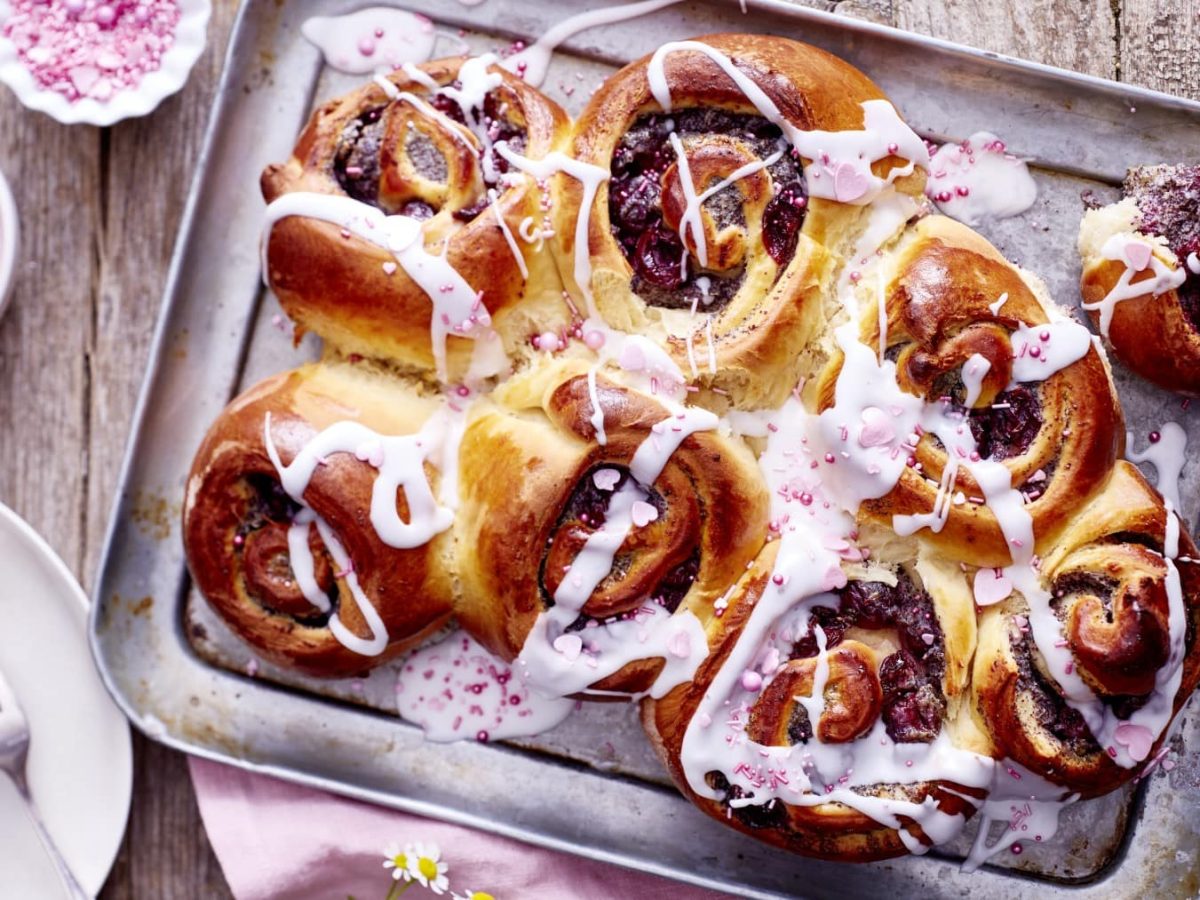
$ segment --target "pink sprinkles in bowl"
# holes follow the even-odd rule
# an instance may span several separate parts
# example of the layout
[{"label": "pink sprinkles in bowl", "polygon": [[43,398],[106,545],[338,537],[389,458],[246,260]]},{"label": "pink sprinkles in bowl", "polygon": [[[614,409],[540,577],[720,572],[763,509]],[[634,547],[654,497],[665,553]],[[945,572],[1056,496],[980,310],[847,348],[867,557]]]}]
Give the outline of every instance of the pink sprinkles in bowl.
[{"label": "pink sprinkles in bowl", "polygon": [[118,93],[137,88],[144,76],[159,69],[164,54],[173,46],[181,13],[176,0],[31,0],[9,0],[10,15],[3,24],[0,34],[14,44],[18,57],[41,88],[59,93],[73,103],[88,97],[103,104]]}]

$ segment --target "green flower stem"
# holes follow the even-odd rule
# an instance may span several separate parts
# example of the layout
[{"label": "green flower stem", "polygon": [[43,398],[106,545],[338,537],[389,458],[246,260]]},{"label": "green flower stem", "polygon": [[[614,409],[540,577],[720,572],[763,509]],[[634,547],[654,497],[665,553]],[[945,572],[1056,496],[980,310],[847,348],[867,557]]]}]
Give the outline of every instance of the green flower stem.
[{"label": "green flower stem", "polygon": [[384,900],[394,900],[406,892],[415,883],[411,881],[394,881]]}]

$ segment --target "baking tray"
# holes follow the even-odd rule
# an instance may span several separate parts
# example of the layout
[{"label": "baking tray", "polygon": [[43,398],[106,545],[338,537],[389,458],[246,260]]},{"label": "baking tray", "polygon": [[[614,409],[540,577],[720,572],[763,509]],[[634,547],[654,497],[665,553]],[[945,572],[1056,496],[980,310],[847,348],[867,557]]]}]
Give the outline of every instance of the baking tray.
[{"label": "baking tray", "polygon": [[[323,68],[319,53],[299,35],[305,18],[353,11],[365,0],[248,0],[240,11],[217,101],[182,224],[95,590],[91,628],[93,648],[108,687],[134,723],[148,735],[178,749],[310,785],[745,896],[956,896],[1001,897],[1042,895],[1051,884],[1082,897],[1194,896],[1200,875],[1200,762],[1179,752],[1175,767],[1108,796],[1067,808],[1057,839],[996,860],[972,876],[957,870],[974,829],[926,857],[855,866],[807,860],[768,848],[705,817],[674,791],[641,734],[631,705],[588,704],[548,735],[508,743],[432,745],[394,715],[394,672],[385,668],[364,679],[317,683],[257,662],[193,592],[182,555],[178,513],[190,460],[206,429],[232,395],[261,378],[315,357],[318,345],[309,339],[296,349],[274,298],[260,286],[258,240],[263,208],[256,182],[265,163],[287,159],[297,132],[315,104],[363,82]],[[1026,215],[981,228],[1008,256],[1041,274],[1060,303],[1078,305],[1078,261],[1073,247],[1085,190],[1107,201],[1130,163],[1195,160],[1200,110],[1198,103],[1010,59],[772,0],[747,0],[744,11],[727,2],[684,2],[639,19],[586,31],[557,54],[543,89],[575,112],[607,72],[669,40],[720,30],[781,33],[825,47],[864,69],[886,90],[912,125],[931,140],[961,139],[980,129],[992,130],[1035,166],[1040,198]],[[479,50],[542,34],[553,24],[594,4],[589,0],[492,0],[472,9],[446,0],[414,0],[396,5],[423,13]],[[1200,415],[1116,368],[1117,382],[1139,449],[1147,431],[1175,419],[1200,446]],[[1183,513],[1194,524],[1199,502],[1200,461],[1192,457],[1184,469]],[[1196,747],[1200,730],[1194,713],[1184,715],[1173,746]]]}]

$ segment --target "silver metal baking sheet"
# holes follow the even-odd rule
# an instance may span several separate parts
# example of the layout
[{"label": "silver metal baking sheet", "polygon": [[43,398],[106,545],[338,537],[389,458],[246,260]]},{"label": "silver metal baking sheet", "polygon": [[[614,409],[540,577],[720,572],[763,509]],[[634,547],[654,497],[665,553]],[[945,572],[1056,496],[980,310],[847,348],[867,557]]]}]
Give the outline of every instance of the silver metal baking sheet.
[{"label": "silver metal baking sheet", "polygon": [[[1041,896],[1051,884],[1082,897],[1195,896],[1200,878],[1200,761],[1179,752],[1176,767],[1101,799],[1069,807],[1058,838],[965,876],[957,867],[973,832],[925,857],[856,866],[806,860],[764,846],[705,817],[675,792],[642,736],[632,706],[589,703],[553,732],[531,739],[498,744],[433,745],[394,715],[394,671],[385,668],[364,679],[318,683],[258,662],[192,592],[182,555],[178,513],[190,460],[206,429],[232,395],[263,377],[315,357],[315,341],[294,349],[274,298],[261,289],[257,248],[262,209],[257,177],[265,164],[287,158],[298,130],[315,104],[362,82],[326,69],[298,29],[306,17],[352,11],[356,0],[248,0],[242,8],[179,239],[97,583],[91,628],[93,649],[110,690],[139,729],[175,748],[304,783],[745,896]],[[782,34],[823,46],[861,67],[886,90],[916,130],[933,139],[961,139],[980,129],[992,130],[1034,164],[1040,196],[1028,214],[981,228],[1009,257],[1042,275],[1059,303],[1078,306],[1075,238],[1085,190],[1109,200],[1128,164],[1196,160],[1200,104],[1005,58],[770,0],[685,3],[633,21],[586,31],[557,55],[544,89],[574,112],[609,71],[667,41],[725,29]],[[544,33],[551,24],[594,5],[590,0],[492,0],[472,9],[445,0],[409,0],[398,5],[424,13],[480,50]],[[1200,447],[1200,414],[1115,367],[1117,383],[1140,449],[1147,431],[1177,420]],[[1193,525],[1200,507],[1200,455],[1193,455],[1184,470],[1183,511]],[[1199,745],[1195,712],[1182,716],[1175,749]]]}]

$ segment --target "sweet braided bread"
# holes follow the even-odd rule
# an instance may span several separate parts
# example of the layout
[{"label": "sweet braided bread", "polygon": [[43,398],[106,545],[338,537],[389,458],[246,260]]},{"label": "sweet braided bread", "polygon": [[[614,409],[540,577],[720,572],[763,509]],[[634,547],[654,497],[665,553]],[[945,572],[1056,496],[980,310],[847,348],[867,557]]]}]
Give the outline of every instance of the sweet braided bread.
[{"label": "sweet braided bread", "polygon": [[[440,674],[436,687],[409,686],[400,707],[434,738],[532,733],[568,714],[566,698],[639,700],[648,737],[681,790],[708,814],[778,846],[825,858],[870,861],[949,841],[1011,776],[1049,805],[1110,791],[1151,766],[1199,677],[1200,570],[1175,511],[1122,457],[1124,422],[1102,347],[1053,303],[1044,286],[964,225],[930,213],[922,197],[929,154],[875,85],[846,63],[806,45],[769,36],[719,35],[671,44],[611,76],[575,121],[489,56],[409,66],[317,111],[288,163],[266,171],[265,273],[289,316],[324,339],[323,360],[252,387],[219,417],[194,461],[183,515],[187,556],[196,584],[231,628],[270,661],[324,677],[359,674],[423,643],[453,619],[461,630],[400,670]],[[464,673],[488,671],[500,688],[487,708]]]}]

